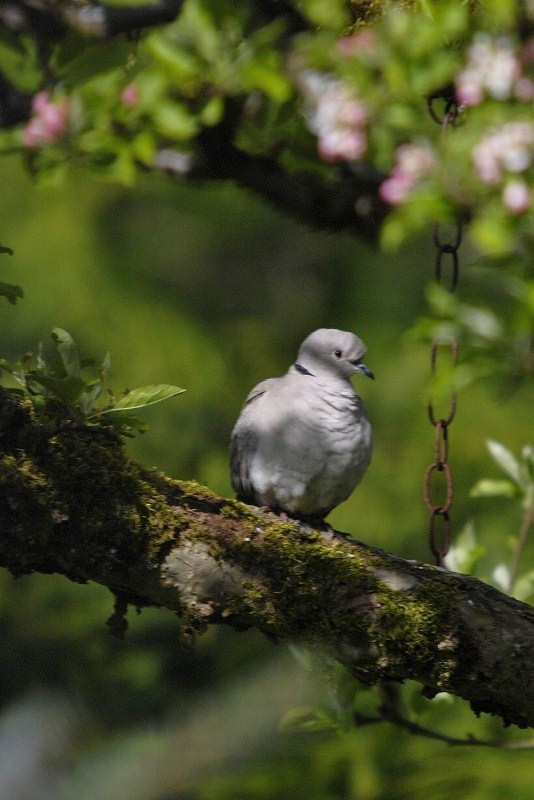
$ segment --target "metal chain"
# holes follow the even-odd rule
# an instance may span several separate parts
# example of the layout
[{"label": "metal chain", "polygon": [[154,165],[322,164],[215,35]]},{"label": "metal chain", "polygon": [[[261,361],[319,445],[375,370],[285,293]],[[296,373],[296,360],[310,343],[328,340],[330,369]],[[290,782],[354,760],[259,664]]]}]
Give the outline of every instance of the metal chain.
[{"label": "metal chain", "polygon": [[[434,460],[425,471],[423,485],[423,498],[429,513],[427,530],[429,545],[437,566],[442,566],[451,544],[451,526],[450,511],[453,501],[453,485],[452,472],[448,461],[449,451],[448,429],[455,417],[457,400],[455,391],[451,391],[447,416],[438,417],[431,399],[428,404],[428,417],[434,429]],[[450,262],[450,272],[449,291],[455,291],[459,276],[459,260],[458,251],[462,242],[463,224],[458,220],[452,241],[443,241],[438,223],[434,223],[432,230],[432,238],[436,251],[434,269],[435,279],[438,284],[443,284],[443,267],[444,257],[448,255]],[[450,90],[428,99],[428,109],[432,119],[442,126],[444,132],[455,123],[460,110]],[[451,364],[456,365],[458,358],[458,342],[454,339],[446,345],[436,340],[432,341],[430,358],[432,378],[436,376],[438,349],[441,345],[449,347]],[[442,474],[440,502],[436,502],[432,487],[437,474]],[[443,116],[438,115],[434,108],[434,101],[440,97],[445,101],[445,110]],[[442,527],[439,536],[437,528]]]}]

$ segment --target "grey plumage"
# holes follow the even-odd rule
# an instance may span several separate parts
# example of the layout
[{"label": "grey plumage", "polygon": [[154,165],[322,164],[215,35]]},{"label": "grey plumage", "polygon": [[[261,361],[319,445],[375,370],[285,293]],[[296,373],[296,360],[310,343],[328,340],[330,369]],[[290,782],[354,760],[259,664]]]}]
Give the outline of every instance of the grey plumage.
[{"label": "grey plumage", "polygon": [[372,448],[372,431],[365,407],[348,379],[352,374],[360,373],[374,377],[363,361],[365,347],[362,341],[352,333],[331,329],[319,329],[308,336],[300,347],[297,360],[282,377],[264,380],[249,393],[232,433],[231,442],[231,477],[238,499],[251,504],[266,506],[299,518],[324,518],[333,508],[346,499],[362,478],[371,460]]}]

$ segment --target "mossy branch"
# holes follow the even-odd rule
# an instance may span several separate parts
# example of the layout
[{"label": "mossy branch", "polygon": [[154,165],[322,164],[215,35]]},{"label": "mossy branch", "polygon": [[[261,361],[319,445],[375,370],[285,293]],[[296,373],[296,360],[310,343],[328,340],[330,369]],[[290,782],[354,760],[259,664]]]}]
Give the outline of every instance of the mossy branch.
[{"label": "mossy branch", "polygon": [[391,556],[367,545],[281,521],[277,517],[216,496],[195,483],[175,481],[126,459],[118,436],[111,430],[67,423],[64,408],[47,405],[47,416],[36,416],[31,402],[0,388],[0,563],[15,575],[33,572],[58,572],[80,583],[92,579],[137,604],[164,606],[180,614],[185,628],[200,632],[210,624],[227,623],[238,629],[254,626],[270,636],[303,641],[329,652],[364,682],[416,680],[423,684],[427,695],[446,690],[470,701],[474,710],[500,715],[506,723],[534,726],[534,697],[524,689],[532,683],[534,658],[534,610],[475,579]]}]

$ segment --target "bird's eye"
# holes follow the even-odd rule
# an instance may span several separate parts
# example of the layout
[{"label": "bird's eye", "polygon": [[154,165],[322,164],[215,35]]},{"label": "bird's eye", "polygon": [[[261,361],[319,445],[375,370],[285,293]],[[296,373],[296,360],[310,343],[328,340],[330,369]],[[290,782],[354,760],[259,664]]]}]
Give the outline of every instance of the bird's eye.
[{"label": "bird's eye", "polygon": [[338,358],[341,358],[342,356],[342,351],[339,349],[338,349],[334,351],[334,355]]}]

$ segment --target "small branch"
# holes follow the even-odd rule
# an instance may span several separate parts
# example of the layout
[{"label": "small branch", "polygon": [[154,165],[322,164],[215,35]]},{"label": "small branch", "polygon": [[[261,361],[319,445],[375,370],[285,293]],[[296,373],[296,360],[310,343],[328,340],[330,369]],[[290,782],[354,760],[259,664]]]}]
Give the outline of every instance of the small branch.
[{"label": "small branch", "polygon": [[485,740],[469,735],[465,738],[451,736],[421,725],[403,716],[381,714],[376,716],[365,715],[355,711],[353,720],[356,727],[386,723],[389,723],[406,730],[413,735],[440,741],[452,747],[462,746],[483,747],[507,750],[529,750],[534,749],[534,739],[519,741]]},{"label": "small branch", "polygon": [[413,735],[431,739],[443,742],[450,746],[472,746],[511,750],[521,750],[534,749],[534,739],[518,741],[511,741],[480,739],[469,734],[465,738],[448,735],[422,725],[412,720],[401,710],[398,686],[390,683],[383,683],[380,688],[383,700],[376,715],[365,715],[357,711],[353,712],[353,721],[356,727],[385,723],[389,723],[406,730]]},{"label": "small branch", "polygon": [[77,3],[64,4],[59,9],[62,19],[69,28],[76,30],[84,36],[101,39],[110,38],[122,33],[132,33],[141,29],[163,25],[172,22],[178,15],[183,5],[184,0],[158,0],[160,1],[144,5],[120,6],[109,6],[93,3],[82,7]]},{"label": "small branch", "polygon": [[29,117],[31,112],[31,103],[32,95],[19,90],[0,72],[0,128],[5,128],[13,126],[26,121]]},{"label": "small branch", "polygon": [[164,172],[180,180],[186,179],[193,183],[204,181],[234,181],[242,187],[251,191],[272,205],[276,209],[313,228],[331,231],[346,231],[358,234],[371,241],[375,241],[382,222],[388,211],[378,194],[378,188],[384,176],[370,166],[362,169],[358,175],[340,169],[335,180],[321,178],[316,174],[300,172],[290,173],[281,168],[275,159],[248,154],[231,145],[227,140],[216,145],[209,130],[201,133],[199,139],[203,156],[200,161],[191,154],[165,149],[158,152],[153,168]]},{"label": "small branch", "polygon": [[[203,157],[202,162],[195,164],[187,176],[192,180],[233,180],[244,188],[252,190],[272,204],[278,209],[315,228],[333,231],[345,230],[357,233],[369,239],[374,240],[389,209],[378,195],[378,188],[385,176],[370,165],[358,165],[357,172],[341,165],[335,176],[323,179],[315,174],[302,172],[291,173],[283,169],[274,158],[249,154],[233,145],[234,121],[226,119],[220,125],[204,129],[196,139]],[[235,109],[230,115],[238,113]]]},{"label": "small branch", "polygon": [[80,2],[69,0],[61,0],[51,3],[44,0],[27,0],[20,3],[0,3],[0,18],[9,31],[16,33],[29,29],[33,34],[47,39],[49,44],[69,30],[73,30],[88,38],[107,39],[122,33],[132,33],[143,28],[154,27],[170,23],[177,17],[183,5],[184,0],[160,0],[142,5],[122,6],[108,5],[95,2]]},{"label": "small branch", "polygon": [[526,501],[524,506],[518,538],[512,557],[509,580],[510,592],[513,588],[517,578],[522,554],[527,542],[531,526],[534,521],[534,506],[531,502]]}]

